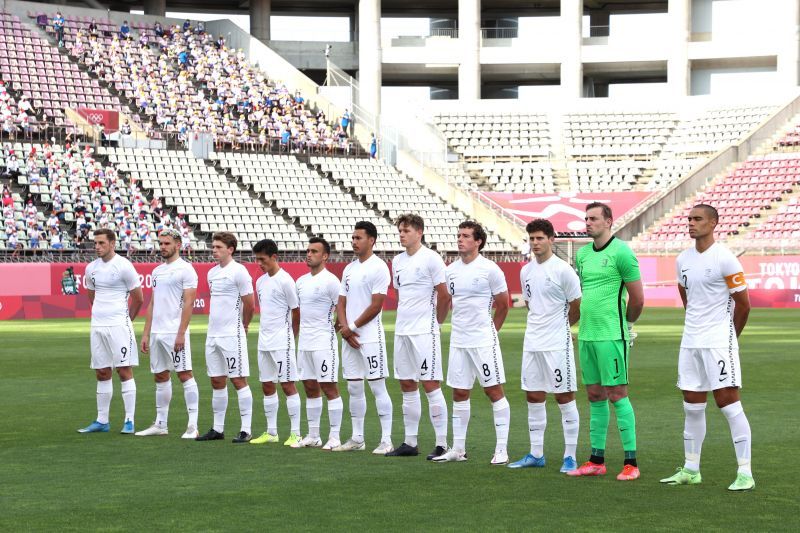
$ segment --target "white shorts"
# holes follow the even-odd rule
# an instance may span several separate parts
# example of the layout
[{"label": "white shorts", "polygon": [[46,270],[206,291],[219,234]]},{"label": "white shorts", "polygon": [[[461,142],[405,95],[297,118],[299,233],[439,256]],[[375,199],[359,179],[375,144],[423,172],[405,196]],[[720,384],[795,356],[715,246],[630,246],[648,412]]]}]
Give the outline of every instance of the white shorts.
[{"label": "white shorts", "polygon": [[138,349],[132,325],[128,323],[127,325],[115,326],[91,326],[90,336],[91,358],[90,368],[96,369],[138,366]]},{"label": "white shorts", "polygon": [[700,392],[709,391],[729,387],[741,387],[742,383],[738,349],[712,348],[680,348],[679,354],[677,387],[682,390]]},{"label": "white shorts", "polygon": [[577,383],[574,359],[572,350],[556,350],[552,351],[527,351],[523,352],[521,379],[523,390],[536,392],[540,391],[557,394],[577,391]]},{"label": "white shorts", "polygon": [[192,363],[190,339],[190,335],[188,331],[185,335],[185,344],[184,349],[176,353],[173,349],[176,334],[159,334],[153,333],[150,337],[150,366],[151,372],[155,374],[166,371],[183,372],[192,370]]},{"label": "white shorts", "polygon": [[447,385],[453,388],[471,390],[477,377],[483,388],[503,384],[505,380],[504,368],[501,350],[498,343],[493,346],[474,348],[464,348],[450,347],[447,377]]},{"label": "white shorts", "polygon": [[325,350],[303,351],[298,351],[298,358],[299,376],[301,381],[311,380],[315,380],[319,382],[336,383],[338,381],[339,365],[338,351],[335,345],[331,349]]},{"label": "white shorts", "polygon": [[281,350],[267,350],[269,351],[258,350],[259,381],[263,383],[266,382],[280,383],[289,382],[295,382],[298,378],[298,373],[296,357],[293,349],[289,350],[283,349]]},{"label": "white shorts", "polygon": [[205,345],[205,353],[208,377],[218,377],[225,376],[230,378],[249,377],[249,360],[246,333],[239,336],[221,337],[207,337]]},{"label": "white shorts", "polygon": [[420,381],[442,381],[442,370],[441,339],[439,335],[427,334],[419,334],[417,335],[395,335],[394,346],[394,370],[396,379]]},{"label": "white shorts", "polygon": [[342,348],[343,377],[346,379],[364,379],[371,380],[389,377],[389,372],[388,359],[385,344],[381,342],[362,344],[359,350],[353,348],[343,340]]}]

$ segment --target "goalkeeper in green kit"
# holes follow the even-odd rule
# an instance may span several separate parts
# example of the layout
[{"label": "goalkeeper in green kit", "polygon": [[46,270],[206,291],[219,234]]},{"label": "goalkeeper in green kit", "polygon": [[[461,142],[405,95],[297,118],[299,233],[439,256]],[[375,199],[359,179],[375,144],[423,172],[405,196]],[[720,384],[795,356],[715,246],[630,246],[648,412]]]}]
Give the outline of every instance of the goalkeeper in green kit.
[{"label": "goalkeeper in green kit", "polygon": [[609,400],[614,408],[624,452],[624,466],[617,479],[623,481],[637,479],[640,475],[636,459],[635,414],[628,396],[628,370],[630,350],[633,343],[632,325],[640,316],[644,303],[643,289],[637,258],[627,244],[611,235],[612,215],[610,207],[596,201],[586,206],[586,232],[595,242],[586,245],[578,251],[575,264],[583,292],[578,340],[582,380],[586,387],[590,404],[590,436],[591,454],[589,460],[575,470],[568,472],[569,476],[597,476],[606,474],[604,455],[610,415]]}]

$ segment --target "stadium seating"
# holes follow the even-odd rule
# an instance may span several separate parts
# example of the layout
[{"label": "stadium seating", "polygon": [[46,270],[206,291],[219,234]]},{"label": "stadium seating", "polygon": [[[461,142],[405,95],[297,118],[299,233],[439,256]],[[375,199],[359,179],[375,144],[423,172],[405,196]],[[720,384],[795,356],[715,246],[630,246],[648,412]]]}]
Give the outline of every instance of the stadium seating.
[{"label": "stadium seating", "polygon": [[[466,214],[456,210],[430,191],[395,169],[375,160],[361,159],[352,159],[348,160],[316,157],[312,159],[312,163],[320,165],[321,170],[331,172],[334,179],[353,191],[382,212],[386,212],[390,220],[394,220],[403,213],[412,212],[420,214],[426,221],[425,234],[426,242],[441,251],[457,252],[456,234],[458,224],[467,218]],[[487,230],[487,251],[496,251],[509,249],[491,231]],[[388,227],[389,242],[396,243],[396,228],[392,226]]]},{"label": "stadium seating", "polygon": [[[231,231],[239,237],[241,250],[250,250],[253,243],[269,235],[285,250],[304,250],[307,242],[307,236],[282,217],[271,212],[260,200],[256,199],[203,160],[196,158],[188,152],[180,150],[158,150],[126,148],[110,148],[103,150],[120,170],[128,172],[147,189],[151,189],[155,195],[174,207],[202,232]],[[198,249],[204,249],[205,241],[199,241]]]},{"label": "stadium seating", "polygon": [[380,236],[375,249],[379,251],[397,250],[396,239],[386,237],[395,231],[384,218],[366,207],[330,181],[289,155],[247,154],[226,152],[214,154],[214,158],[219,161],[221,166],[289,218],[310,229],[311,233],[325,237],[336,251],[350,251],[353,226],[358,220],[368,220],[376,224]]},{"label": "stadium seating", "polygon": [[568,166],[570,185],[570,190],[580,192],[587,192],[602,191],[606,192],[631,190],[643,172],[646,163],[629,160],[616,161],[612,160],[596,160],[594,161],[569,161]]},{"label": "stadium seating", "polygon": [[[747,226],[754,217],[767,216],[773,204],[800,183],[800,154],[789,153],[752,156],[734,169],[697,193],[652,228],[635,239],[634,248],[641,250],[660,249],[680,249],[690,242],[687,235],[686,217],[692,206],[698,203],[707,203],[716,207],[721,215],[716,231],[717,236],[721,241],[736,235]],[[774,231],[771,221],[754,234],[756,238],[768,231],[771,238]]]},{"label": "stadium seating", "polygon": [[577,157],[619,156],[636,157],[651,156],[660,151],[677,123],[677,116],[673,113],[621,113],[591,113],[569,114],[564,117],[564,151],[568,156]]},{"label": "stadium seating", "polygon": [[542,157],[548,155],[551,143],[547,116],[542,114],[508,113],[455,113],[437,114],[433,120],[443,132],[451,147],[466,158],[493,157]]},{"label": "stadium seating", "polygon": [[35,109],[42,110],[45,120],[59,126],[69,126],[63,110],[68,107],[82,107],[120,110],[120,105],[116,98],[99,85],[98,80],[92,78],[31,29],[22,24],[17,16],[0,12],[0,77],[10,81],[30,99]]},{"label": "stadium seating", "polygon": [[469,163],[465,164],[467,171],[474,171],[485,177],[485,181],[493,191],[519,193],[552,193],[557,191],[554,183],[552,166],[546,162],[507,162],[485,161],[483,162]]}]

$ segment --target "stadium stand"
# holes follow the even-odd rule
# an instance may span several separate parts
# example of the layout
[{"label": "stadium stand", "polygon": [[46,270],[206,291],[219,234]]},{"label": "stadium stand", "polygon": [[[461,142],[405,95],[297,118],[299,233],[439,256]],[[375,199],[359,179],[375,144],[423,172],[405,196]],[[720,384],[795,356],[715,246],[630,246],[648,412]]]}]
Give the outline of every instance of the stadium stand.
[{"label": "stadium stand", "polygon": [[[793,153],[778,153],[774,154],[752,156],[732,170],[717,179],[688,199],[646,232],[638,236],[633,243],[633,248],[642,251],[674,251],[685,247],[690,242],[686,230],[686,217],[692,206],[698,203],[709,203],[718,209],[721,218],[715,234],[722,241],[744,232],[753,220],[768,215],[768,210],[800,184],[800,155]],[[752,236],[758,238],[768,232],[773,238],[773,220],[769,217],[766,224]]]},{"label": "stadium stand", "polygon": [[542,114],[510,113],[496,113],[469,112],[438,114],[434,116],[434,121],[446,136],[451,147],[466,158],[478,158],[487,156],[500,157],[540,157],[549,155],[551,141],[547,116]]},{"label": "stadium stand", "polygon": [[[156,150],[118,147],[104,149],[111,161],[117,163],[121,171],[130,172],[131,177],[169,204],[176,207],[178,214],[182,214],[197,227],[198,231],[208,234],[218,231],[233,231],[239,236],[241,250],[250,250],[253,243],[271,234],[284,250],[304,250],[308,237],[300,233],[296,227],[275,213],[203,160],[196,158],[188,152],[180,150]],[[198,249],[202,250],[206,248],[205,240],[198,242]]]},{"label": "stadium stand", "polygon": [[43,38],[35,34],[35,31],[22,24],[17,16],[0,12],[0,21],[2,28],[0,35],[0,76],[10,82],[32,102],[33,108],[42,111],[42,119],[57,126],[71,126],[63,110],[68,107],[89,107],[99,109],[120,110],[119,101],[93,79]]},{"label": "stadium stand", "polygon": [[[393,235],[396,230],[382,217],[307,166],[299,162],[295,157],[287,155],[247,154],[224,152],[213,155],[222,168],[255,192],[265,201],[289,220],[296,221],[300,227],[307,228],[312,234],[324,236],[337,251],[349,251],[353,224],[359,220],[368,220],[376,224],[380,235],[375,250],[380,251],[396,250],[397,246],[392,239],[385,238],[387,234]],[[296,228],[292,241],[283,243],[284,249],[305,249],[306,236],[298,234]]]},{"label": "stadium stand", "polygon": [[[424,216],[426,223],[425,234],[426,242],[441,251],[455,252],[457,249],[456,226],[468,217],[436,196],[430,191],[395,169],[375,160],[359,159],[341,160],[317,157],[312,159],[312,163],[320,166],[320,170],[331,173],[333,179],[344,187],[353,191],[365,201],[387,215],[390,221],[394,221],[401,213],[414,212]],[[488,229],[486,249],[490,251],[506,250],[510,248]],[[392,227],[391,234],[396,233],[396,228]]]},{"label": "stadium stand", "polygon": [[601,191],[606,192],[631,190],[635,186],[647,163],[628,160],[617,161],[613,160],[595,160],[593,161],[569,161],[568,166],[570,186],[570,190],[580,192],[586,192]]},{"label": "stadium stand", "polygon": [[577,157],[586,156],[594,157],[599,156],[651,156],[659,151],[678,122],[675,113],[621,113],[594,113],[567,114],[564,118],[564,135],[565,153],[569,156]]},{"label": "stadium stand", "polygon": [[[88,146],[28,143],[5,144],[3,148],[3,164],[7,169],[10,158],[22,159],[18,172],[10,176],[25,194],[26,226],[17,228],[27,233],[16,235],[23,248],[36,248],[35,240],[50,242],[55,229],[58,237],[56,241],[64,250],[88,244],[92,230],[99,228],[109,228],[117,231],[119,248],[129,251],[143,250],[152,252],[155,248],[155,232],[164,227],[174,227],[186,234],[191,242],[191,228],[181,220],[173,220],[157,198],[148,199],[135,180],[129,180],[115,165],[103,162],[103,157],[94,153],[94,149]],[[47,234],[45,238],[34,239],[33,232],[26,232],[34,217],[38,224],[36,229]],[[47,227],[39,227],[47,215]],[[38,211],[35,215],[29,205],[36,207]]]}]

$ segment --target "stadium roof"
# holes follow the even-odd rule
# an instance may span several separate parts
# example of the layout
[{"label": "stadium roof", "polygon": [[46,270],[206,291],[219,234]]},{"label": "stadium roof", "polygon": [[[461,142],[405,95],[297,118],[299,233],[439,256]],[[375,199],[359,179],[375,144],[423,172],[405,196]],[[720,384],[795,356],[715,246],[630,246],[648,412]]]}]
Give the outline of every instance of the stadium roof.
[{"label": "stadium roof", "polygon": [[[323,15],[352,14],[357,8],[358,0],[271,0],[271,10],[276,13],[298,13]],[[383,15],[421,15],[434,16],[444,14],[455,14],[458,9],[458,0],[381,0]],[[483,13],[490,13],[523,16],[543,15],[557,13],[560,6],[560,0],[537,0],[531,1],[509,0],[484,0],[482,8]],[[238,12],[244,14],[249,12],[249,0],[167,0],[167,10],[181,12]],[[584,0],[584,9],[592,11],[629,12],[665,12],[667,8],[667,0]],[[143,2],[139,0],[83,0],[88,6],[94,7],[101,4],[113,10],[126,11],[133,9],[143,9]]]}]

